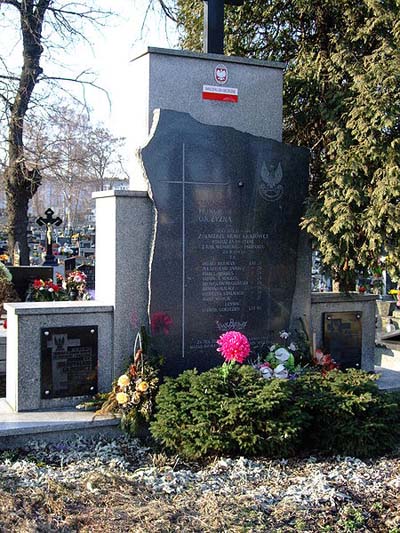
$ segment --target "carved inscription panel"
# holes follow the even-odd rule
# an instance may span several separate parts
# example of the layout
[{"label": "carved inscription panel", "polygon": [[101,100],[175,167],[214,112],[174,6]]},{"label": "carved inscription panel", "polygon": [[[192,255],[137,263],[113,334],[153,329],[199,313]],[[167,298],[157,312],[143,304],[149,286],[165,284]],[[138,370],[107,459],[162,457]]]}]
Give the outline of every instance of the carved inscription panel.
[{"label": "carved inscription panel", "polygon": [[41,379],[42,399],[59,398],[92,395],[97,392],[98,330],[97,326],[72,327],[50,328],[41,328]]},{"label": "carved inscription panel", "polygon": [[274,341],[281,330],[288,327],[295,284],[298,236],[298,229],[307,182],[307,153],[268,139],[262,139],[230,129],[200,124],[185,113],[162,112],[152,140],[142,151],[141,155],[149,181],[156,211],[156,224],[150,275],[150,311],[153,342],[167,359],[166,373],[177,373],[185,368],[197,367],[200,371],[221,362],[216,352],[216,339],[227,330],[241,331],[249,337],[254,349]]}]

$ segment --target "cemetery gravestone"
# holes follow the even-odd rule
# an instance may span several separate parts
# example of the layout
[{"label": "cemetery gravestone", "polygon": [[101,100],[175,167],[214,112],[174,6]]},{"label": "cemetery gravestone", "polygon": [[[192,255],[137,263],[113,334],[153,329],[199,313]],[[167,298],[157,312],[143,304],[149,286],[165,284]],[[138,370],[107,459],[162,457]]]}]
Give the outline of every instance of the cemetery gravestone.
[{"label": "cemetery gravestone", "polygon": [[88,290],[94,290],[95,288],[95,265],[84,264],[79,266],[77,269],[78,270],[86,275],[86,286]]},{"label": "cemetery gravestone", "polygon": [[288,329],[295,286],[299,224],[307,191],[308,175],[308,151],[225,127],[201,124],[185,113],[161,110],[150,142],[140,151],[156,210],[154,251],[150,272],[150,316],[153,342],[166,358],[166,374],[175,374],[186,368],[196,367],[201,371],[220,362],[215,356],[216,339],[227,330],[241,330],[250,340],[254,350],[276,340],[281,330]]},{"label": "cemetery gravestone", "polygon": [[12,276],[12,282],[21,301],[25,301],[29,287],[33,282],[36,279],[48,280],[53,278],[53,267],[49,266],[9,266],[8,268]]}]

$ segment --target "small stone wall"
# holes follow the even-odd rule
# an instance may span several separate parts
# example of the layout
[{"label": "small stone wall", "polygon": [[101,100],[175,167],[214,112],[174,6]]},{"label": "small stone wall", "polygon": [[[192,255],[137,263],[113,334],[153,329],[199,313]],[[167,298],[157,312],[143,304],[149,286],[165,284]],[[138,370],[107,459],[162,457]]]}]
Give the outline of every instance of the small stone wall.
[{"label": "small stone wall", "polygon": [[87,397],[42,398],[41,369],[41,333],[44,328],[57,328],[90,326],[97,329],[97,359],[98,363],[97,376],[98,392],[105,392],[110,390],[113,377],[113,309],[112,305],[103,305],[96,301],[87,301],[77,302],[65,301],[67,302],[19,303],[10,303],[5,305],[7,312],[7,355],[6,378],[6,401],[14,411],[31,411],[43,409],[52,409],[75,406]]},{"label": "small stone wall", "polygon": [[361,367],[362,369],[370,372],[374,372],[375,334],[376,295],[369,295],[354,293],[338,293],[312,293],[311,298],[311,330],[315,343],[315,348],[321,348],[323,345],[323,319],[324,313],[347,312],[357,312],[361,313],[362,340]]}]

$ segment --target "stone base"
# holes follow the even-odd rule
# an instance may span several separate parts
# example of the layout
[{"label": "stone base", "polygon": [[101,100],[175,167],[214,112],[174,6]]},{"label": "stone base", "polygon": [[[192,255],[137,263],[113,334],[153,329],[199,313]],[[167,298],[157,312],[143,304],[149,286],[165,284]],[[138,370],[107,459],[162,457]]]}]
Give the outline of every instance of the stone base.
[{"label": "stone base", "polygon": [[375,364],[381,367],[392,370],[400,371],[400,344],[396,343],[392,343],[380,341],[376,347],[375,352]]},{"label": "stone base", "polygon": [[102,416],[94,417],[94,412],[74,410],[42,411],[19,413],[14,413],[4,399],[0,399],[0,449],[14,448],[25,445],[31,440],[42,440],[48,442],[58,442],[67,440],[78,434],[84,436],[96,434],[120,434],[119,419],[111,416]]}]

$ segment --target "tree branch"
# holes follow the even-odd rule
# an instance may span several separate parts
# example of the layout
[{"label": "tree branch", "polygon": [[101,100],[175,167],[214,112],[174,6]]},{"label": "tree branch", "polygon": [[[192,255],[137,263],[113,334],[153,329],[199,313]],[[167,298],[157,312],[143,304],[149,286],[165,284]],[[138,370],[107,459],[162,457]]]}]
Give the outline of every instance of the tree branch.
[{"label": "tree branch", "polygon": [[111,100],[109,94],[107,90],[91,81],[79,79],[84,75],[89,73],[89,71],[83,71],[75,78],[61,77],[41,75],[39,79],[46,81],[67,81],[80,84],[84,86],[87,85],[99,90],[103,92],[106,96],[110,107],[111,107]]},{"label": "tree branch", "polygon": [[21,3],[16,0],[0,0],[0,6],[3,5],[11,5],[18,9],[20,12],[21,10]]}]

